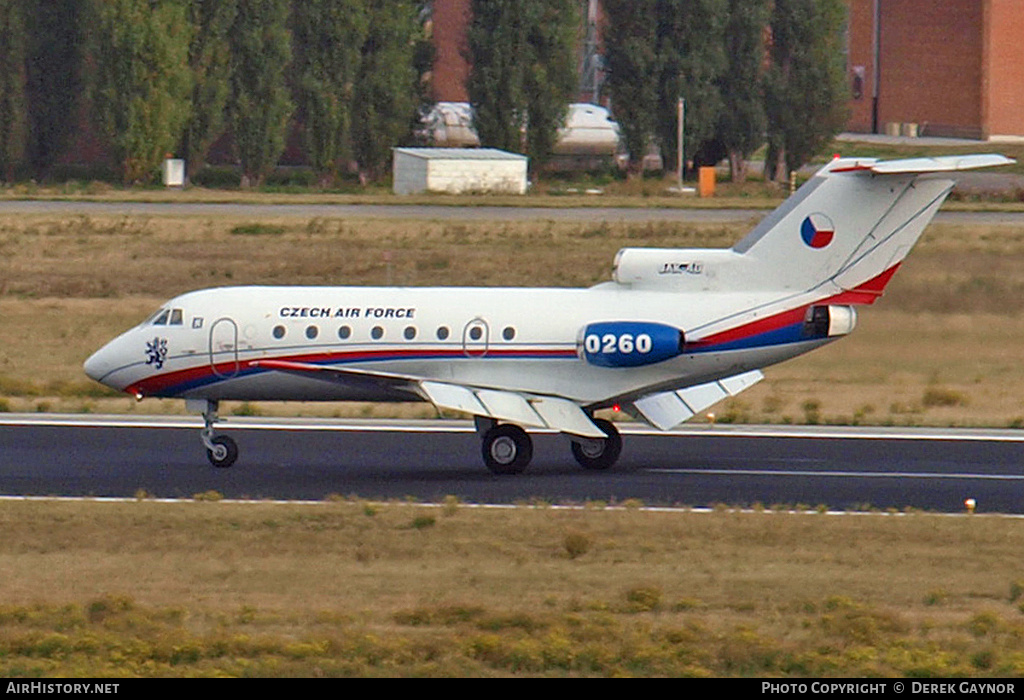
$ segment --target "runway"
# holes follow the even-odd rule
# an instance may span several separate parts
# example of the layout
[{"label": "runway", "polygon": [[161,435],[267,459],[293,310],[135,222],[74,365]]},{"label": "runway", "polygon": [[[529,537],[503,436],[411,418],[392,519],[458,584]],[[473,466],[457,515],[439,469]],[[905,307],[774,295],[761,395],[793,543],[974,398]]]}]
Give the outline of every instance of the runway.
[{"label": "runway", "polygon": [[[38,215],[43,214],[108,216],[167,216],[196,215],[250,217],[257,219],[282,218],[314,218],[416,220],[491,221],[647,222],[668,221],[714,224],[746,223],[752,225],[768,213],[772,208],[636,207],[603,207],[596,201],[593,207],[496,206],[490,205],[456,206],[425,204],[280,204],[177,202],[96,202],[76,200],[0,200],[0,214]],[[941,211],[933,221],[937,223],[961,225],[1024,226],[1024,212],[977,211]]]},{"label": "runway", "polygon": [[497,478],[482,467],[479,441],[469,423],[460,421],[379,421],[233,418],[217,427],[237,439],[242,455],[232,469],[215,469],[208,464],[198,434],[201,422],[197,417],[10,415],[0,416],[0,494],[14,496],[132,497],[141,490],[155,497],[186,498],[211,490],[230,498],[321,500],[334,494],[372,499],[440,500],[450,495],[476,504],[621,502],[631,499],[659,506],[821,506],[843,510],[883,509],[963,512],[965,498],[975,498],[978,512],[1024,513],[1024,431],[697,425],[665,434],[633,424],[622,425],[625,445],[620,463],[607,472],[584,472],[570,457],[568,440],[556,434],[534,433],[534,460],[524,475]]}]

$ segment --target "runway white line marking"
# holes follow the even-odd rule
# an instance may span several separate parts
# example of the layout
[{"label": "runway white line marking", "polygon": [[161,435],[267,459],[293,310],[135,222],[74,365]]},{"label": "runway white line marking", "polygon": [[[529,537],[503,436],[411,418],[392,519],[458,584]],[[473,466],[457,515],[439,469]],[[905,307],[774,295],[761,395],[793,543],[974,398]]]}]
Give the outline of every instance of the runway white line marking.
[{"label": "runway white line marking", "polygon": [[[903,428],[847,426],[793,426],[692,425],[665,432],[635,423],[619,423],[618,428],[626,436],[720,437],[834,439],[1024,442],[1024,431],[999,429]],[[302,418],[229,417],[218,422],[217,428],[223,430],[274,430],[307,431],[443,433],[475,433],[474,425],[467,421],[437,420],[378,420]],[[198,429],[202,426],[200,417],[178,416],[152,416],[33,414],[2,414],[0,418],[0,426],[93,427]],[[533,434],[554,434],[552,430],[530,429]]]},{"label": "runway white line marking", "polygon": [[999,475],[968,473],[892,472],[861,472],[796,470],[792,471],[780,470],[676,469],[647,469],[646,472],[674,474],[745,476],[777,476],[869,478],[928,479],[958,479],[1012,481],[1024,481],[1024,475]]}]

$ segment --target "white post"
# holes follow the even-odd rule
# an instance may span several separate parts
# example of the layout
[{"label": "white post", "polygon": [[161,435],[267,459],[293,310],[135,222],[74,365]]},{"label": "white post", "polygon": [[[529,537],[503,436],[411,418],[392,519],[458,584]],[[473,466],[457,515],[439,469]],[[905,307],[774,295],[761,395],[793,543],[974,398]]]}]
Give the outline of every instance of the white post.
[{"label": "white post", "polygon": [[677,114],[677,182],[680,193],[683,187],[683,181],[684,163],[683,159],[684,149],[684,128],[685,106],[685,99],[681,97],[678,99]]}]

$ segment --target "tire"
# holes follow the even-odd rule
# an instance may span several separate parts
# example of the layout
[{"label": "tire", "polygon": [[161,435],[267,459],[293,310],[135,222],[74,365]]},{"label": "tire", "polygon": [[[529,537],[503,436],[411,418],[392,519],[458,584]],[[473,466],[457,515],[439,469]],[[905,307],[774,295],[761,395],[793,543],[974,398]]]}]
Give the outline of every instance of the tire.
[{"label": "tire", "polygon": [[484,435],[482,442],[482,454],[485,465],[492,473],[500,475],[512,475],[522,473],[528,465],[532,457],[532,442],[529,436],[523,429],[515,425],[503,424],[490,429]]},{"label": "tire", "polygon": [[[616,427],[609,421],[602,419],[597,419],[593,421],[608,437],[599,441],[591,441],[587,443],[573,442],[572,447],[573,456],[582,467],[589,470],[607,470],[617,462],[622,450],[622,439]],[[595,447],[594,443],[599,443]]]},{"label": "tire", "polygon": [[227,468],[232,466],[235,462],[238,456],[238,448],[236,443],[231,437],[224,435],[213,437],[212,442],[217,448],[215,454],[215,450],[207,449],[207,455],[210,462],[214,467],[221,468]]}]

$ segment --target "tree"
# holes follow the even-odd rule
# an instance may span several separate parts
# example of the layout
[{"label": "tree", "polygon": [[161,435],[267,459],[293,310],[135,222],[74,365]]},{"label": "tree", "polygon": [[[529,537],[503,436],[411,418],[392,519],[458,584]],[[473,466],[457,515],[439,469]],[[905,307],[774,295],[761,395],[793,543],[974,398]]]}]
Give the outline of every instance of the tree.
[{"label": "tree", "polygon": [[369,26],[368,8],[365,0],[323,0],[317,3],[305,2],[296,3],[293,16],[296,91],[305,132],[306,154],[320,181],[321,186],[328,186],[336,180],[341,159],[350,151],[350,126],[358,73]]},{"label": "tree", "polygon": [[770,21],[771,33],[770,55],[771,65],[766,80],[766,100],[768,149],[765,166],[767,178],[785,177],[787,173],[796,170],[809,160],[840,131],[846,120],[846,96],[844,54],[842,49],[845,8],[842,0],[776,0]]},{"label": "tree", "polygon": [[467,58],[471,66],[467,87],[473,109],[474,126],[483,145],[527,154],[535,171],[549,158],[566,117],[577,82],[575,51],[580,22],[579,3],[569,0],[474,0],[471,4],[471,18],[467,33]]},{"label": "tree", "polygon": [[619,126],[622,140],[629,155],[628,173],[632,177],[642,175],[642,164],[656,129],[656,114],[658,106],[658,83],[652,77],[656,75],[659,63],[657,26],[654,20],[658,0],[605,0],[604,7],[610,29],[604,33],[603,48],[607,73],[606,88],[611,98],[612,112]]},{"label": "tree", "polygon": [[185,125],[179,152],[186,161],[187,173],[189,178],[202,167],[209,147],[223,133],[225,126],[225,111],[229,89],[228,83],[229,59],[228,31],[233,21],[235,6],[234,0],[192,0],[189,4],[189,18],[193,29],[188,55],[188,65],[192,74],[192,83],[190,116]]},{"label": "tree", "polygon": [[473,0],[470,5],[471,18],[467,31],[466,59],[471,64],[466,86],[472,108],[474,128],[482,145],[517,152],[525,151],[524,133],[526,124],[524,84],[521,59],[527,51],[526,40],[516,2],[499,0]]},{"label": "tree", "polygon": [[678,137],[677,103],[680,97],[685,98],[685,161],[693,160],[715,136],[718,117],[722,110],[722,100],[717,82],[726,69],[724,28],[727,8],[726,0],[659,0],[656,7],[658,33],[657,56],[658,103],[656,129],[663,158],[678,170],[682,164],[675,163]]},{"label": "tree", "polygon": [[79,124],[79,100],[83,92],[82,69],[84,25],[81,0],[25,0],[27,130],[26,158],[34,177],[44,179],[66,149],[72,135]]},{"label": "tree", "polygon": [[527,42],[530,48],[530,61],[525,74],[526,114],[526,152],[535,170],[539,170],[550,157],[557,141],[560,129],[564,127],[569,105],[573,100],[577,87],[576,45],[581,23],[579,3],[574,0],[548,0],[532,3],[525,9],[529,11]]},{"label": "tree", "polygon": [[191,74],[188,68],[188,49],[191,33],[185,0],[108,0],[94,4],[96,34],[92,52],[96,62],[96,82],[95,105],[101,127],[108,136],[125,182],[143,182],[152,178],[164,156],[176,146],[189,112]]},{"label": "tree", "polygon": [[418,104],[417,72],[414,66],[418,38],[422,30],[418,10],[419,3],[412,0],[366,0],[368,29],[361,47],[361,56],[353,94],[352,133],[352,150],[359,169],[360,179],[363,183],[381,178],[390,168],[393,147],[409,136]]},{"label": "tree", "polygon": [[229,112],[237,152],[242,169],[242,187],[261,186],[284,150],[288,120],[293,110],[285,78],[285,72],[291,58],[289,33],[287,23],[289,5],[287,0],[237,0],[237,10],[229,35],[230,58],[229,81],[230,85]]},{"label": "tree", "polygon": [[26,124],[25,101],[25,42],[20,0],[0,0],[0,179],[13,180],[16,165],[20,163],[24,150]]},{"label": "tree", "polygon": [[765,53],[764,38],[771,9],[769,0],[728,0],[728,15],[725,31],[725,45],[726,67],[718,82],[722,105],[716,132],[728,156],[732,182],[745,181],[747,172],[747,161],[752,153],[764,143],[766,123],[763,80]]}]

